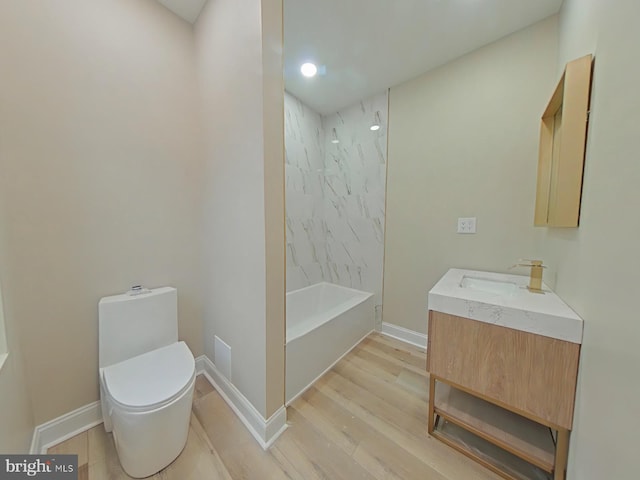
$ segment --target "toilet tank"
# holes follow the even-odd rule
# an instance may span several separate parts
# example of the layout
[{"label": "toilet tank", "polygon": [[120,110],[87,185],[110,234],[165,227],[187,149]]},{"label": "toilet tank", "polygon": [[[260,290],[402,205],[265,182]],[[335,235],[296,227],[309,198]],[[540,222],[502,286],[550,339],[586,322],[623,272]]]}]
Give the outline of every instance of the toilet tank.
[{"label": "toilet tank", "polygon": [[99,302],[99,367],[103,368],[158,348],[178,342],[177,291],[174,287],[161,287],[136,295],[126,294],[104,297]]}]

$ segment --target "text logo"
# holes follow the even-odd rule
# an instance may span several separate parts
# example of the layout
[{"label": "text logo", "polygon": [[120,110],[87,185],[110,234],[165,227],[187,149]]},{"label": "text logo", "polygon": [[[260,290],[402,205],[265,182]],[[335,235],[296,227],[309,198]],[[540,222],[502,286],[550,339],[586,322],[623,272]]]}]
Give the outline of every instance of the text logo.
[{"label": "text logo", "polygon": [[26,479],[49,480],[78,480],[78,455],[0,455],[0,480],[15,480]]}]

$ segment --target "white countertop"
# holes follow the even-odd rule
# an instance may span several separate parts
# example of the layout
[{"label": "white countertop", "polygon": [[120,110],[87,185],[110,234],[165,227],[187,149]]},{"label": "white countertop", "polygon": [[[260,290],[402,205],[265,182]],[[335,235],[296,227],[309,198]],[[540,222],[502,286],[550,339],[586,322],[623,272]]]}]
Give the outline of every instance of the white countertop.
[{"label": "white countertop", "polygon": [[[558,339],[578,344],[582,344],[583,321],[575,312],[543,283],[544,294],[530,292],[526,288],[529,282],[528,276],[506,274],[458,269],[450,269],[428,293],[428,309],[448,314]],[[492,293],[461,287],[463,276],[467,276],[497,281],[516,283],[519,287],[511,294]]]}]

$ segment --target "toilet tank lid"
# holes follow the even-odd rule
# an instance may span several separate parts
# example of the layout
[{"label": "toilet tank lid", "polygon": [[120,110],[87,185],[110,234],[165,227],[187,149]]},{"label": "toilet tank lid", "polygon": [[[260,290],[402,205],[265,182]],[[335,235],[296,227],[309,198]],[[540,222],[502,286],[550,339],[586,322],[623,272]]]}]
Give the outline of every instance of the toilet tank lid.
[{"label": "toilet tank lid", "polygon": [[195,362],[192,354],[185,342],[181,341],[137,356],[102,369],[101,373],[105,386],[111,397],[119,403],[131,407],[151,407],[169,400],[183,391],[195,374]]}]

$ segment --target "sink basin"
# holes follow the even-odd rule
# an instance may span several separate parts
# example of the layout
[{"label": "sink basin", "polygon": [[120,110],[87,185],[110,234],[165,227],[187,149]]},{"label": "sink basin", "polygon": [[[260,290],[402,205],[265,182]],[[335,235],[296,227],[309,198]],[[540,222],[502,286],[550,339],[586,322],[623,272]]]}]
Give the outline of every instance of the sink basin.
[{"label": "sink basin", "polygon": [[511,282],[491,279],[473,276],[464,275],[460,283],[460,287],[484,292],[493,294],[504,295],[513,295],[519,288],[518,284]]},{"label": "sink basin", "polygon": [[526,287],[529,281],[528,276],[461,269],[450,269],[434,286],[428,293],[428,309],[458,317],[465,318],[579,344],[582,342],[583,320],[543,282],[544,295],[529,292]]}]

